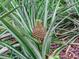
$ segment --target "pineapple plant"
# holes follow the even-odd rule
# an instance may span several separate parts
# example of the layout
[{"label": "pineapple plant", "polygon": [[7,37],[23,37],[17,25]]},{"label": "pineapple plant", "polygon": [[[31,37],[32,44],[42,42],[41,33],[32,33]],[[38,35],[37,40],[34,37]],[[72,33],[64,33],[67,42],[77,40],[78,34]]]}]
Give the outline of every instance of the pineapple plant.
[{"label": "pineapple plant", "polygon": [[[71,12],[78,14],[79,14],[77,8],[78,10],[78,1],[71,1],[73,2],[70,7],[69,3],[67,5],[67,1],[68,2],[72,2],[68,0],[1,0],[0,3],[1,12],[0,13],[0,22],[4,28],[4,30],[0,35],[4,35],[7,32],[11,33],[12,37],[13,35],[14,41],[13,39],[14,43],[15,44],[11,44],[11,40],[9,43],[9,41],[5,42],[7,41],[1,41],[3,40],[0,41],[1,49],[2,47],[6,47],[10,50],[8,54],[6,55],[0,54],[0,58],[7,59],[61,59],[60,56],[61,51],[65,48],[68,47],[69,44],[73,43],[76,39],[77,36],[79,36],[78,31],[78,22],[77,18],[74,17],[74,21],[72,18],[73,18],[71,14],[73,13]],[[51,49],[51,45],[52,43],[56,43],[60,45],[59,47],[55,49]],[[8,38],[9,40],[12,38]],[[51,53],[50,55],[50,51],[52,51]],[[59,36],[57,35],[60,34]],[[66,41],[64,40],[67,39]],[[77,29],[74,29],[75,28]],[[70,37],[67,37],[68,36]],[[66,39],[63,39],[64,38]],[[63,42],[64,41],[66,42]],[[19,47],[16,47],[17,46]]]}]

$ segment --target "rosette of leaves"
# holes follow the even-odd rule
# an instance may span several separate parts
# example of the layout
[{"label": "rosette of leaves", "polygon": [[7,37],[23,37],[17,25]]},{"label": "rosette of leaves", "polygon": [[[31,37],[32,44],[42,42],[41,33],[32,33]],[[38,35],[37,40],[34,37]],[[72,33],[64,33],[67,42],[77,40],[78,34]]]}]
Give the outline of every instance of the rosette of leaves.
[{"label": "rosette of leaves", "polygon": [[[20,45],[20,47],[21,51],[20,51],[11,45],[7,43],[0,41],[0,45],[6,46],[7,47],[12,50],[12,51],[16,53],[15,56],[17,56],[17,58],[22,59],[46,59],[46,55],[48,55],[50,51],[51,42],[53,41],[52,37],[54,37],[53,34],[56,34],[55,31],[56,28],[65,20],[69,17],[69,13],[67,13],[69,8],[64,8],[66,9],[62,10],[66,5],[65,5],[60,1],[62,0],[4,0],[3,4],[2,2],[1,4],[0,2],[1,8],[5,9],[1,11],[3,12],[0,16],[0,20],[3,26],[14,36],[16,40]],[[10,58],[10,56],[6,57],[5,55],[5,58],[11,59],[15,59],[13,58],[14,56],[13,54]],[[53,58],[56,59],[54,58],[59,58],[59,57],[58,55]],[[42,44],[40,44],[40,41],[42,41]],[[4,58],[4,56],[0,56],[2,58]]]}]

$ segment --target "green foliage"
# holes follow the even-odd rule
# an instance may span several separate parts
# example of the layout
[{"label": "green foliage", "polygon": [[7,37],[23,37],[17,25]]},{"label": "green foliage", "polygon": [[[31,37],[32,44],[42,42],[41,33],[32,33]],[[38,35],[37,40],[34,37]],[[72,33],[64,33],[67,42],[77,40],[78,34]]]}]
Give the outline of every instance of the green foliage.
[{"label": "green foliage", "polygon": [[60,59],[59,55],[56,55],[54,56],[53,57],[51,56],[50,55],[48,59]]},{"label": "green foliage", "polygon": [[[66,22],[63,20],[69,20],[67,21],[71,20],[73,23],[74,21],[73,22],[72,17],[70,17],[70,13],[71,15],[72,11],[74,11],[73,13],[79,14],[78,6],[77,6],[78,1],[76,1],[74,2],[73,0],[73,5],[72,3],[70,7],[67,3],[68,2],[66,1],[71,2],[67,0],[68,1],[62,0],[1,0],[0,5],[0,20],[2,25],[6,28],[3,32],[6,30],[8,30],[16,39],[20,45],[20,47],[22,50],[22,52],[18,51],[19,50],[15,48],[11,45],[4,42],[0,41],[0,45],[6,46],[7,47],[13,51],[14,52],[15,52],[17,57],[21,59],[46,59],[46,55],[49,54],[50,50],[51,42],[56,39],[55,35],[56,33],[55,31],[58,27],[59,29],[60,24],[61,26],[63,21]],[[38,39],[34,38],[32,35],[32,29],[33,29],[35,25],[37,20],[42,21],[45,29],[46,29],[47,32],[44,38],[44,40],[42,44],[39,43]],[[59,55],[55,55],[54,57],[50,57],[49,59],[60,59]],[[61,50],[62,45],[60,48],[58,48],[56,53],[59,53],[62,49]],[[7,57],[0,56],[0,58],[4,58],[6,59],[6,58],[10,59],[11,58]],[[70,43],[72,42],[68,41],[68,44],[63,45],[64,47],[66,46]],[[3,34],[2,32],[1,36]],[[76,36],[78,34],[77,32]],[[43,47],[38,47],[41,46]],[[72,39],[71,41],[73,41]]]}]

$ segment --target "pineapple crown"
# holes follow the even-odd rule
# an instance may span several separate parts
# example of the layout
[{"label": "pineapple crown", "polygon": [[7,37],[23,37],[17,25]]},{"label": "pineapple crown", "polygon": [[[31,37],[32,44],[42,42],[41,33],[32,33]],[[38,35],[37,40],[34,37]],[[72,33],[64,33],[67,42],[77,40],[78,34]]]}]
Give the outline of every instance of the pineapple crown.
[{"label": "pineapple crown", "polygon": [[35,25],[35,26],[39,26],[43,25],[42,22],[42,20],[37,19]]}]

